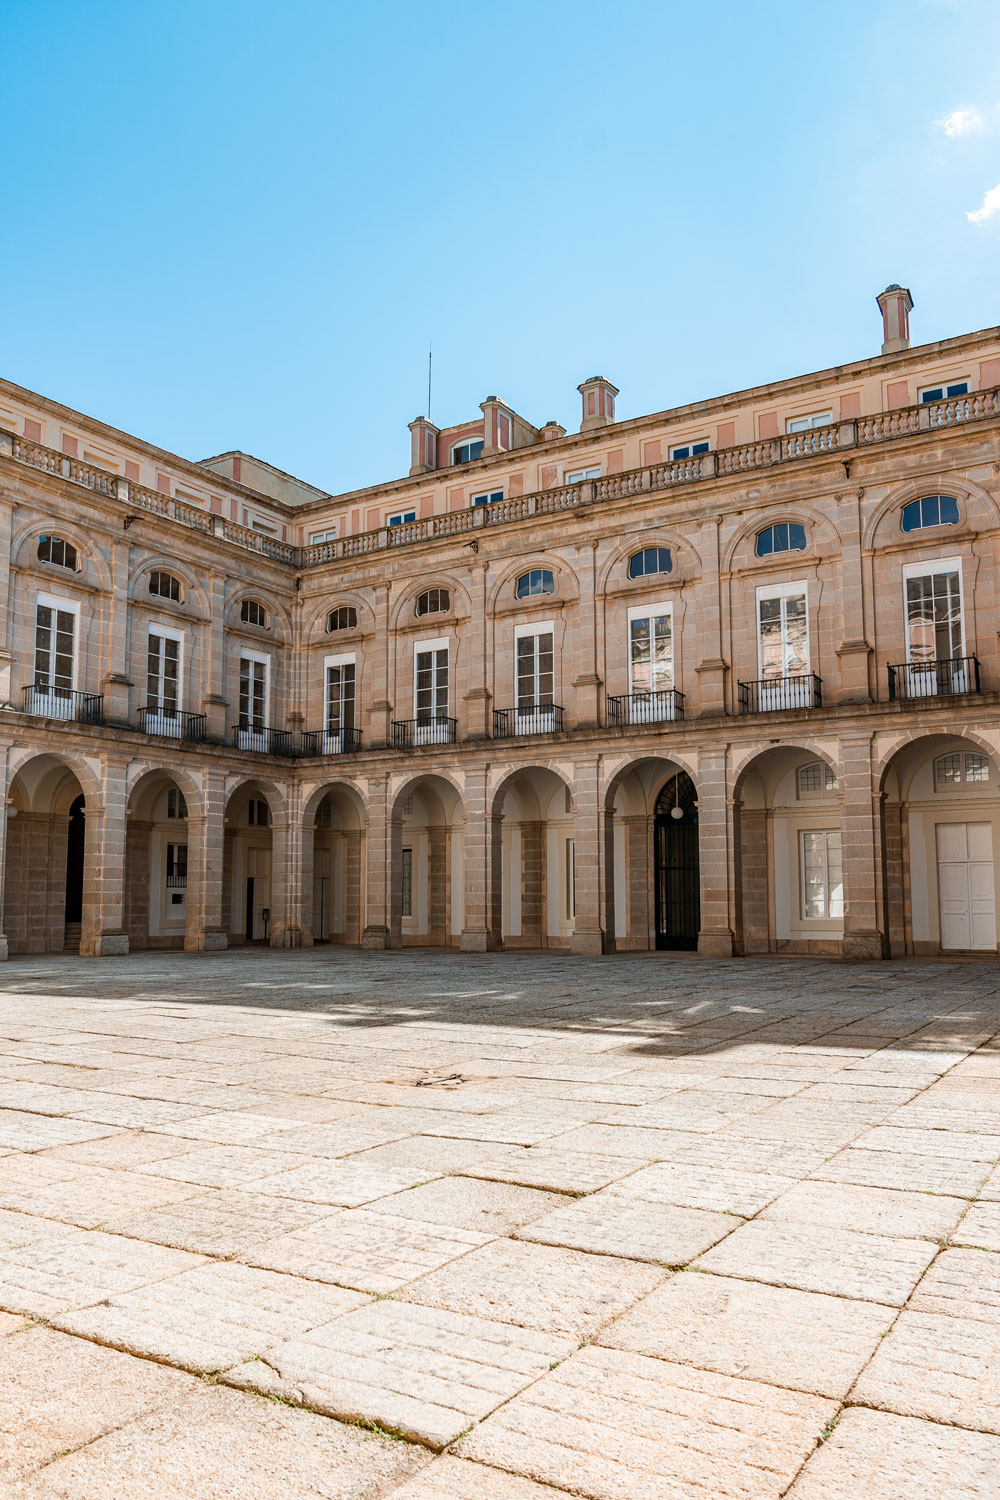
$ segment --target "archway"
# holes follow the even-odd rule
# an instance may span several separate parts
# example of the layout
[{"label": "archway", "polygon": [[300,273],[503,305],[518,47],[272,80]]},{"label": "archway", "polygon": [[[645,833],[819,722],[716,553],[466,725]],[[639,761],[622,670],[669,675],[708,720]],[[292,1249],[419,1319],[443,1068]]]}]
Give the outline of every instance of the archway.
[{"label": "archway", "polygon": [[734,798],[736,944],[738,953],[797,953],[840,954],[843,942],[845,899],[842,863],[840,789],[834,765],[815,751],[796,746],[782,746],[762,751],[743,768],[736,782]]},{"label": "archway", "polygon": [[364,805],[360,796],[353,788],[343,783],[334,783],[316,790],[306,803],[303,822],[302,879],[303,929],[314,944],[360,944],[364,927],[365,853],[366,822]]},{"label": "archway", "polygon": [[79,952],[84,911],[84,868],[86,844],[86,797],[80,781],[67,764],[50,754],[36,756],[19,769],[9,786],[3,909],[3,923],[10,953]]},{"label": "archway", "polygon": [[575,823],[572,794],[569,785],[557,772],[545,767],[530,767],[511,773],[496,791],[493,802],[494,869],[499,852],[499,868],[494,883],[499,896],[500,912],[494,914],[494,928],[499,917],[501,943],[505,948],[569,948],[575,925]]},{"label": "archway", "polygon": [[394,802],[391,820],[390,857],[390,940],[392,947],[411,945],[458,946],[463,924],[464,855],[464,806],[457,788],[443,777],[432,774],[416,778],[401,789]]},{"label": "archway", "polygon": [[223,925],[229,935],[229,946],[270,942],[274,928],[273,912],[277,905],[272,886],[272,829],[275,799],[272,790],[253,780],[242,784],[233,791],[226,806],[223,882]]},{"label": "archway", "polygon": [[605,795],[607,868],[605,927],[610,945],[617,951],[696,950],[700,921],[700,875],[697,789],[685,767],[668,758],[652,756],[628,764],[611,779]]},{"label": "archway", "polygon": [[183,948],[188,922],[188,828],[189,802],[196,794],[194,785],[183,777],[184,784],[164,769],[146,772],[132,789],[127,806],[125,876],[125,924],[130,950]]},{"label": "archway", "polygon": [[890,956],[989,953],[998,952],[996,888],[1000,847],[1000,768],[990,747],[962,735],[929,735],[916,737],[892,755],[882,777],[883,855],[885,924]]}]

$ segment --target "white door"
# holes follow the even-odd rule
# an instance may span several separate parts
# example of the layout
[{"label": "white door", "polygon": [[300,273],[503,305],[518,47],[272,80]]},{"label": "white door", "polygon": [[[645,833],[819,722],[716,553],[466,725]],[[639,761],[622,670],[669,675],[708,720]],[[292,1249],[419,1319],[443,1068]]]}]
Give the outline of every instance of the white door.
[{"label": "white door", "polygon": [[248,925],[249,934],[256,942],[270,936],[270,893],[271,849],[250,846],[247,851],[248,894],[252,901]]},{"label": "white door", "polygon": [[941,823],[936,826],[941,947],[950,950],[993,950],[996,946],[996,926],[992,837],[992,824],[984,823]]}]

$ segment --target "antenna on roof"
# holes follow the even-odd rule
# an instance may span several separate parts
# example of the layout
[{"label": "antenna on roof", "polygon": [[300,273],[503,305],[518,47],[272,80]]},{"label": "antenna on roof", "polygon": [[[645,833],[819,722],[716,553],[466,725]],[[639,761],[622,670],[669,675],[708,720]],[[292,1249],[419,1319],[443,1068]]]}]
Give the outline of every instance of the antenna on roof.
[{"label": "antenna on roof", "polygon": [[431,417],[431,396],[432,374],[432,349],[429,344],[428,363],[428,384],[427,407],[427,417],[429,421]]}]

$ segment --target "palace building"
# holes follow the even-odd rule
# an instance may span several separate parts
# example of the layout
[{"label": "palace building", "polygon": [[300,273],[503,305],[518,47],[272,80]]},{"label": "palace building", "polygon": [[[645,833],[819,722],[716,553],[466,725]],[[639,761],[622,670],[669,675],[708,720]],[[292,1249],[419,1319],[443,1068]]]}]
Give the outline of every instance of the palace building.
[{"label": "palace building", "polygon": [[0,382],[0,596],[7,602],[0,648],[0,952],[111,955],[139,949],[213,950],[236,944],[556,948],[578,953],[689,948],[704,954],[817,953],[856,959],[997,952],[996,870],[1000,851],[1000,327],[910,348],[910,292],[894,284],[879,295],[884,339],[873,358],[619,422],[614,384],[599,375],[582,382],[580,431],[531,422],[491,395],[472,420],[447,429],[415,419],[409,475],[353,493],[331,496],[241,452],[190,462],[8,382]]}]

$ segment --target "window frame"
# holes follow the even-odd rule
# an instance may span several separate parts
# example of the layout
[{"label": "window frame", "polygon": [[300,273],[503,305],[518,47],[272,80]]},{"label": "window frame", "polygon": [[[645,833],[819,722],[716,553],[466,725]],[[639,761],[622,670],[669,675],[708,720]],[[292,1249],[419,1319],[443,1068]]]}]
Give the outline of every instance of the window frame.
[{"label": "window frame", "polygon": [[40,606],[56,611],[72,613],[74,617],[71,687],[65,691],[78,692],[79,676],[81,623],[81,606],[79,601],[48,594],[43,591],[36,591],[32,643],[32,652],[31,681],[35,690],[53,694],[58,690],[52,674],[48,683],[40,689],[37,680],[37,661],[38,611]]},{"label": "window frame", "polygon": [[[256,630],[270,630],[272,614],[268,606],[258,599],[252,596],[246,596],[240,599],[240,624]],[[253,605],[264,612],[265,623],[261,624],[250,620],[244,616],[244,608]]]},{"label": "window frame", "polygon": [[832,410],[824,410],[820,411],[786,418],[785,427],[785,435],[791,435],[834,425],[834,418]]},{"label": "window frame", "polygon": [[[513,634],[514,704],[515,712],[519,714],[539,714],[551,709],[556,701],[557,674],[556,635],[554,618],[543,621],[532,621],[515,624]],[[549,634],[552,638],[552,690],[550,702],[546,705],[535,701],[530,705],[526,704],[522,706],[519,700],[518,644],[521,639],[537,638]],[[538,662],[539,654],[537,644],[534,649],[534,670],[533,675],[536,686],[539,677]]]},{"label": "window frame", "polygon": [[[970,377],[962,377],[958,379],[944,379],[938,384],[918,388],[918,404],[930,404],[951,399],[958,399],[972,395]],[[958,391],[957,386],[965,387]]]},{"label": "window frame", "polygon": [[[325,655],[323,666],[323,726],[324,734],[337,734],[356,727],[358,695],[358,680],[356,652]],[[346,667],[353,668],[353,673],[350,718],[350,723],[345,722],[343,710],[344,701],[343,680],[341,680],[340,711],[340,721],[336,728],[330,726],[330,691],[329,674],[331,670],[342,669]]]},{"label": "window frame", "polygon": [[[787,553],[807,552],[809,544],[809,535],[803,522],[797,521],[776,521],[760,528],[754,535],[754,554],[757,559],[762,560],[781,556]],[[781,526],[786,528],[788,535],[788,544],[784,547],[776,549],[773,545],[773,533]],[[763,552],[759,551],[761,538],[770,531],[772,535],[772,545],[769,551]],[[794,526],[802,531],[803,543],[801,547],[792,545],[791,531]]]},{"label": "window frame", "polygon": [[[641,547],[628,558],[627,576],[630,582],[637,582],[650,577],[666,577],[673,573],[674,568],[672,548],[655,545]],[[635,560],[651,552],[666,554],[668,561],[668,567],[651,570],[644,570],[639,573],[633,573],[632,568]]]},{"label": "window frame", "polygon": [[[805,603],[805,665],[802,673],[790,674],[785,669],[776,681],[792,676],[808,677],[812,674],[810,605],[808,579],[798,579],[783,583],[757,586],[755,596],[755,630],[757,646],[758,681],[769,681],[764,675],[760,610],[761,603],[773,599],[803,596]],[[787,646],[783,640],[783,655]]]},{"label": "window frame", "polygon": [[[533,599],[555,596],[557,588],[555,570],[544,566],[529,568],[515,579],[513,592],[515,600],[521,603]],[[544,585],[546,573],[551,581],[551,588],[543,587],[535,591],[530,591],[530,579],[533,573],[539,574]],[[520,583],[525,579],[529,579],[529,590],[523,594],[519,592]]]},{"label": "window frame", "polygon": [[[164,568],[153,568],[147,575],[147,593],[150,598],[168,603],[183,604],[183,588],[181,579]],[[177,588],[176,596],[172,593],[165,594],[158,592],[154,592],[152,585],[154,578],[166,578]]]},{"label": "window frame", "polygon": [[177,663],[177,684],[175,716],[181,713],[184,699],[185,651],[185,631],[151,621],[147,626],[145,671],[146,679],[146,691],[145,696],[147,712],[151,711],[158,717],[169,716],[169,711],[164,708],[162,702],[162,690],[163,682],[162,663],[163,659],[161,654],[160,691],[160,702],[154,710],[149,709],[149,639],[153,636],[163,639],[172,639],[178,644]]},{"label": "window frame", "polygon": [[498,490],[489,491],[470,496],[470,507],[473,508],[499,503],[505,498],[504,491],[502,488]]},{"label": "window frame", "polygon": [[[38,535],[36,540],[35,561],[46,567],[57,567],[63,570],[74,574],[81,571],[81,550],[76,544],[58,533],[43,532]],[[45,540],[51,545],[54,541],[60,543],[64,549],[69,548],[73,551],[74,560],[72,564],[65,562],[56,562],[50,557],[46,559],[40,556],[40,549]]]},{"label": "window frame", "polygon": [[[626,646],[629,695],[665,693],[676,691],[676,675],[675,638],[672,601],[663,600],[629,607],[627,611],[627,631]],[[650,631],[650,683],[648,687],[636,687],[634,682],[632,640],[632,626],[634,620],[647,619],[651,621],[661,615],[670,621],[670,687],[656,686],[653,681],[653,635]]]},{"label": "window frame", "polygon": [[[246,726],[240,726],[240,731],[246,733],[266,733],[270,727],[271,711],[271,669],[272,659],[269,653],[259,652],[247,647],[241,647],[239,652],[238,685],[237,697],[239,701],[239,684],[242,678],[242,664],[243,660],[264,664],[264,690],[263,723],[261,729],[255,729],[251,722]],[[237,704],[237,720],[240,716],[240,710]]]},{"label": "window frame", "polygon": [[[961,510],[958,497],[940,493],[920,495],[904,503],[900,509],[900,530],[904,536],[908,536],[924,531],[936,530],[942,527],[960,525],[962,520]],[[939,520],[924,524],[922,518],[922,509],[924,501],[937,500]],[[945,500],[952,501],[956,508],[956,516],[954,521],[941,519],[941,503]],[[909,527],[905,526],[905,515],[915,506],[921,507],[921,519],[916,526]]]},{"label": "window frame", "polygon": [[[450,716],[452,683],[451,637],[446,636],[416,640],[413,645],[412,670],[412,716],[414,723],[421,722],[430,723]],[[418,660],[420,655],[442,650],[447,653],[446,705],[444,715],[438,711],[436,704],[432,703],[431,719],[419,722],[418,709]],[[436,682],[431,690],[434,697],[438,694]],[[437,671],[436,663],[433,671]]]},{"label": "window frame", "polygon": [[[359,628],[357,606],[345,604],[333,608],[327,612],[325,627],[325,634],[355,631]],[[353,621],[343,625],[332,626],[330,622],[336,614],[342,611],[350,611],[354,616]]]},{"label": "window frame", "polygon": [[966,597],[961,556],[931,559],[903,564],[901,571],[901,581],[903,610],[902,619],[904,634],[906,666],[912,665],[910,624],[907,594],[907,583],[911,578],[932,577],[938,573],[956,572],[958,576],[959,596],[960,650],[957,657],[946,658],[952,660],[961,660],[968,656],[966,629]]},{"label": "window frame", "polygon": [[[843,866],[843,840],[841,828],[821,828],[804,827],[798,829],[799,903],[800,921],[804,923],[844,923],[846,905]],[[821,834],[824,839],[824,911],[822,915],[807,914],[805,839]],[[833,903],[833,887],[830,877],[830,841],[832,834],[837,837],[840,853],[840,912],[836,913],[831,911]]]},{"label": "window frame", "polygon": [[[451,445],[449,451],[450,462],[449,467],[464,466],[481,460],[483,456],[485,447],[485,438],[471,437],[457,441]],[[480,452],[471,455],[467,458],[459,458],[455,456],[461,449],[475,447],[478,443]]]},{"label": "window frame", "polygon": [[338,526],[335,524],[321,531],[309,533],[307,545],[314,546],[338,540]]},{"label": "window frame", "polygon": [[[416,618],[422,619],[435,615],[448,615],[451,611],[452,607],[450,587],[438,585],[424,589],[416,597],[414,601],[414,614]],[[421,599],[427,598],[434,593],[446,596],[444,605],[435,609],[420,610],[419,606]]]},{"label": "window frame", "polygon": [[562,483],[566,485],[577,484],[602,477],[602,466],[598,464],[581,469],[564,471]]},{"label": "window frame", "polygon": [[710,438],[697,438],[669,447],[670,461],[681,461],[699,456],[711,451]]},{"label": "window frame", "polygon": [[416,523],[417,516],[415,508],[412,510],[404,510],[397,513],[389,514],[388,513],[384,524],[386,529],[396,526]]},{"label": "window frame", "polygon": [[[824,760],[817,758],[795,767],[796,798],[800,801],[812,802],[837,795],[837,779],[831,766]],[[815,789],[802,787],[802,772],[810,770],[815,766],[820,766],[822,781],[820,787]]]}]

